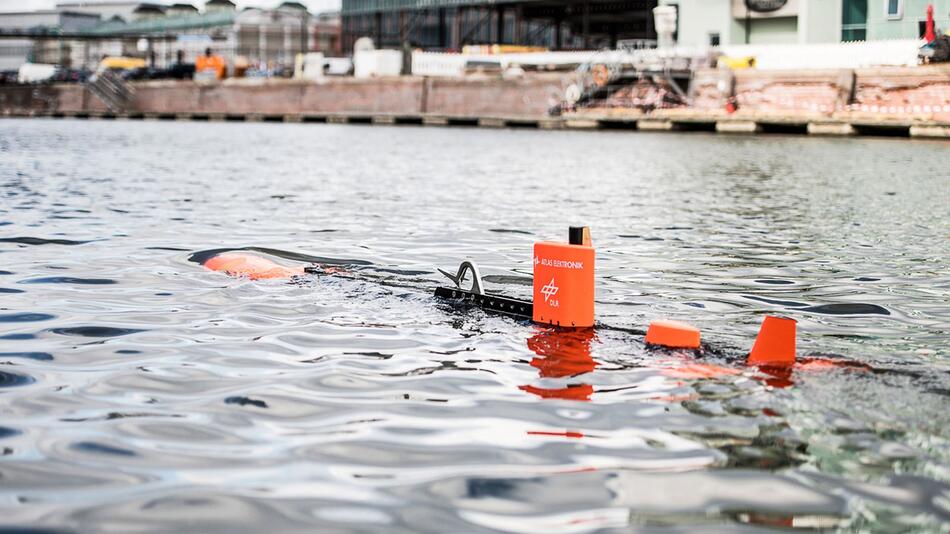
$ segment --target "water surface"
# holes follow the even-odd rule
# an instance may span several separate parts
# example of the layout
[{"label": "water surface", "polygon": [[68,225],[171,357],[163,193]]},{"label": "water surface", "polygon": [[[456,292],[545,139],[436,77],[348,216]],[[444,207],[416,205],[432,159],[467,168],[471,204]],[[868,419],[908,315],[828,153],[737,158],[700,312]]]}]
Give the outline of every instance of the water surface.
[{"label": "water surface", "polygon": [[[773,528],[937,532],[950,529],[950,350],[950,176],[950,144],[937,142],[761,136],[751,137],[326,125],[6,120],[0,123],[0,504],[0,525],[88,531],[272,531],[579,532],[598,531],[746,532]],[[490,290],[529,297],[532,242],[565,239],[568,224],[590,224],[597,249],[597,316],[608,328],[589,335],[559,332],[438,302],[430,292],[463,258],[478,262]],[[849,361],[853,366],[785,374],[747,368],[742,363],[765,313],[798,319],[800,355]],[[265,248],[286,265],[333,260],[337,275],[254,282],[207,271],[188,259],[214,249]],[[631,332],[660,317],[687,321],[701,328],[711,350],[701,354],[649,349]],[[736,373],[698,379],[683,370],[698,364],[723,366]]]}]

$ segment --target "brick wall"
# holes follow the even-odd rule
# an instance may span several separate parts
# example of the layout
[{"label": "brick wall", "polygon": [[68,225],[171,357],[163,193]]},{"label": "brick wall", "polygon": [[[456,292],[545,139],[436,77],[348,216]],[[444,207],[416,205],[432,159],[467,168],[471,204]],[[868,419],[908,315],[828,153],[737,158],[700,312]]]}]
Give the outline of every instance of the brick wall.
[{"label": "brick wall", "polygon": [[479,80],[448,78],[427,78],[426,111],[430,113],[452,115],[503,115],[542,116],[561,99],[562,86],[561,77],[557,75],[539,75],[507,80],[488,78]]},{"label": "brick wall", "polygon": [[[755,113],[810,113],[841,114],[856,113],[897,118],[921,118],[950,121],[950,66],[926,66],[922,67],[899,67],[842,71],[831,70],[811,71],[768,71],[742,70],[734,71],[734,91],[741,111]],[[695,109],[704,110],[721,110],[724,97],[720,89],[730,86],[722,81],[729,75],[714,68],[695,73],[692,89]],[[847,90],[842,88],[843,80],[847,80],[853,71],[854,82],[853,99],[847,100]]]}]

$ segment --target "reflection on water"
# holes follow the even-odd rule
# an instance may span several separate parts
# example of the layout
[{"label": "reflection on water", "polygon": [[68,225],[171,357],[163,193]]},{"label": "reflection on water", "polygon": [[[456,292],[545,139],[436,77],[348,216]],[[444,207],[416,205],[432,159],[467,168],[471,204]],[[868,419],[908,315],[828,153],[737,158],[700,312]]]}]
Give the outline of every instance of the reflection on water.
[{"label": "reflection on water", "polygon": [[[272,531],[339,530],[570,532],[635,529],[707,532],[782,528],[869,531],[941,531],[950,521],[947,343],[950,321],[947,144],[825,139],[250,124],[114,123],[6,120],[0,133],[0,493],[5,512],[0,525],[90,531]],[[532,242],[563,237],[568,224],[590,224],[598,254],[597,314],[611,329],[564,331],[454,307],[431,296],[439,273],[466,258],[478,262],[489,290],[529,298]],[[793,369],[748,367],[744,361],[766,312],[798,319],[800,364]],[[321,264],[312,274],[289,281],[248,281],[207,271],[198,264],[219,250],[250,250],[288,265]],[[636,333],[655,317],[683,320],[701,327],[706,348],[698,352],[648,349]]]},{"label": "reflection on water", "polygon": [[[537,327],[538,332],[527,340],[527,347],[538,356],[531,359],[530,365],[538,369],[541,379],[571,379],[593,371],[597,365],[591,355],[591,344],[595,337],[594,329],[561,330],[554,328],[545,328]],[[566,384],[562,387],[548,388],[522,384],[521,389],[543,398],[556,398],[574,400],[589,400],[594,391],[590,384],[580,382]]]}]

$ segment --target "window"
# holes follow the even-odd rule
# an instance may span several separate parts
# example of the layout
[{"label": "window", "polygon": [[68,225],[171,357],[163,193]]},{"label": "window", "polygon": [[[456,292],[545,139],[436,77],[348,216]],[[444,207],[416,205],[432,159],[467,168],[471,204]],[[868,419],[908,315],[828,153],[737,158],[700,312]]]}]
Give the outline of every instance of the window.
[{"label": "window", "polygon": [[709,34],[709,45],[715,47],[720,46],[720,33],[716,32]]},{"label": "window", "polygon": [[886,18],[890,20],[898,20],[902,18],[903,14],[903,0],[885,0]]},{"label": "window", "polygon": [[674,43],[678,42],[678,32],[680,25],[680,20],[679,7],[677,3],[668,3],[668,5],[676,9],[676,19],[677,23],[673,35],[673,39]]},{"label": "window", "polygon": [[841,40],[846,42],[849,41],[862,41],[866,39],[867,21],[867,7],[868,0],[844,0],[842,4],[843,9],[842,18],[842,29]]}]

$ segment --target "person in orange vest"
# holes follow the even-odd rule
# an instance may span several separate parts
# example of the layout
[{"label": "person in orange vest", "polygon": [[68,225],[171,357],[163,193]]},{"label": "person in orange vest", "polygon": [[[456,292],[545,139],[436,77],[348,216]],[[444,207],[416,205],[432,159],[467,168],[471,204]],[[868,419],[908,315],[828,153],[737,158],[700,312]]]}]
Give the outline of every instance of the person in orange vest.
[{"label": "person in orange vest", "polygon": [[214,71],[216,79],[223,79],[225,72],[225,63],[223,58],[219,55],[213,54],[210,48],[206,48],[204,56],[199,55],[196,59],[195,68],[196,73],[207,71]]}]

